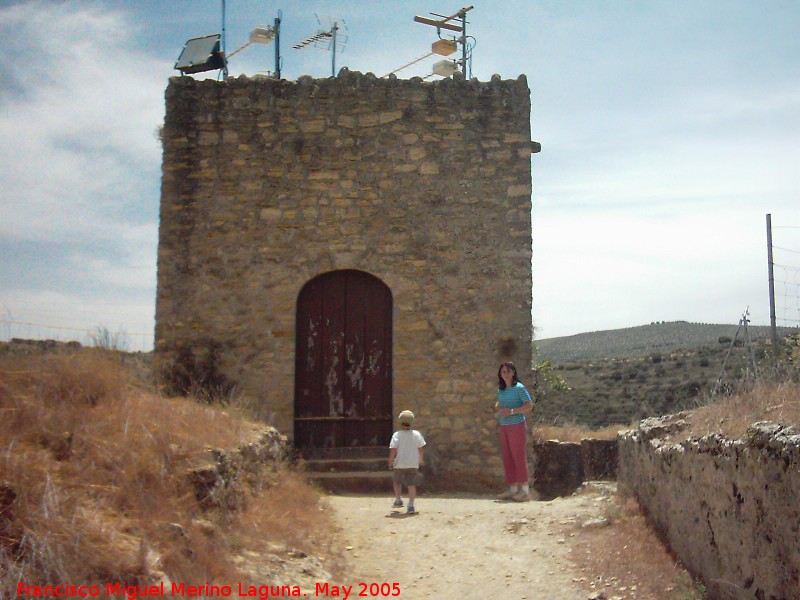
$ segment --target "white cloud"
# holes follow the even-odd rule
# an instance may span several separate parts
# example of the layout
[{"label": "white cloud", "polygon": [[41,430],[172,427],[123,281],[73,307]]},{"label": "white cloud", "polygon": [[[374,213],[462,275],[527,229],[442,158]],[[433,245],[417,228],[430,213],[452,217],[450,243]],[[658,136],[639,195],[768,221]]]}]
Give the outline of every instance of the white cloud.
[{"label": "white cloud", "polygon": [[[153,198],[141,198],[157,188],[157,181],[142,182],[141,172],[157,173],[160,149],[154,133],[163,116],[163,83],[157,75],[164,67],[136,51],[130,30],[131,26],[125,15],[75,3],[29,2],[1,10],[2,33],[9,49],[15,85],[0,93],[3,109],[0,128],[14,142],[0,147],[0,159],[7,168],[0,194],[0,235],[20,239],[73,239],[88,235],[116,237],[125,226],[119,218],[120,212],[131,212],[140,219],[153,219]],[[150,209],[141,210],[146,202]]]},{"label": "white cloud", "polygon": [[138,32],[130,14],[105,8],[101,3],[31,1],[0,9],[0,31],[7,47],[6,66],[8,86],[0,87],[0,132],[6,142],[0,148],[0,161],[5,166],[0,191],[0,242],[13,258],[0,266],[0,278],[4,281],[0,302],[8,320],[34,325],[5,324],[6,332],[25,333],[85,341],[86,332],[103,325],[132,332],[138,349],[152,344],[160,168],[160,146],[155,133],[163,119],[163,94],[172,64],[151,58],[137,44]]}]

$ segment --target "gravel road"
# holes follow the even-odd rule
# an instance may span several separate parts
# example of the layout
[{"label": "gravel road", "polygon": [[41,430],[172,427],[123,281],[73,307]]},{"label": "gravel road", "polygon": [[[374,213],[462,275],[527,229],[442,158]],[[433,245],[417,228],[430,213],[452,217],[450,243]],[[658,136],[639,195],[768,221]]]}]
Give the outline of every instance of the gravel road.
[{"label": "gravel road", "polygon": [[341,588],[330,587],[331,597],[345,597],[346,586],[351,586],[349,597],[418,599],[433,598],[473,599],[502,598],[529,600],[586,600],[591,594],[589,585],[567,558],[574,534],[581,527],[602,517],[604,506],[612,501],[615,490],[614,483],[592,484],[576,495],[547,502],[534,501],[523,503],[497,502],[490,496],[446,495],[422,495],[416,501],[417,515],[410,515],[391,508],[392,496],[369,496],[337,495],[326,499],[334,512],[346,550],[348,581],[340,582]]}]

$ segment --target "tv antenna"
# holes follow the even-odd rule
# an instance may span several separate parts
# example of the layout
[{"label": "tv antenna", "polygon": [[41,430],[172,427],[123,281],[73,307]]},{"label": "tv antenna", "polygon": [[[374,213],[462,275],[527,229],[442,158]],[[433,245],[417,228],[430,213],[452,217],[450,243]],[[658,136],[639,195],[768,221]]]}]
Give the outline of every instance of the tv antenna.
[{"label": "tv antenna", "polygon": [[[336,76],[336,52],[343,52],[348,39],[347,28],[346,24],[343,20],[339,21],[328,19],[330,26],[326,29],[318,29],[317,32],[306,38],[293,46],[294,49],[301,50],[311,46],[331,51],[331,75]],[[323,26],[319,16],[315,13],[318,23]]]},{"label": "tv antenna", "polygon": [[[436,27],[439,40],[432,44],[431,52],[414,60],[388,74],[391,74],[401,70],[435,54],[446,56],[455,53],[460,45],[462,50],[462,58],[458,60],[441,60],[433,65],[433,74],[447,77],[458,71],[460,66],[463,76],[467,78],[468,63],[471,71],[471,52],[475,44],[474,38],[466,34],[467,21],[466,13],[474,8],[474,5],[462,8],[453,15],[447,16],[434,13],[430,13],[434,18],[417,15],[413,21]],[[442,29],[462,34],[449,40],[442,37]]]}]

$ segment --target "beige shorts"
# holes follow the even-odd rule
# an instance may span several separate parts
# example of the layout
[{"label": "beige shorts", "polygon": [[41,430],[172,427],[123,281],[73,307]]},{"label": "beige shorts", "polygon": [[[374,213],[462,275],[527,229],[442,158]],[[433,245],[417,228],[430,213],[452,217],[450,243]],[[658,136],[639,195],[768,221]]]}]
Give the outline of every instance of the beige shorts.
[{"label": "beige shorts", "polygon": [[419,479],[418,468],[395,468],[393,471],[393,481],[402,485],[411,486],[416,486]]}]

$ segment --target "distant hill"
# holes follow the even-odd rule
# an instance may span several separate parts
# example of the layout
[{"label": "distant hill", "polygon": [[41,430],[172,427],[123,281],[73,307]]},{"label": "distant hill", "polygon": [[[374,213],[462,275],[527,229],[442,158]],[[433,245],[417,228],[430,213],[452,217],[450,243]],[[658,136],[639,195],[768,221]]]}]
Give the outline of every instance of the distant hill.
[{"label": "distant hill", "polygon": [[[569,362],[614,358],[626,358],[693,348],[705,345],[716,345],[721,337],[734,338],[737,332],[738,325],[692,323],[684,321],[653,323],[649,325],[620,329],[584,333],[575,335],[537,340],[536,343],[543,358],[557,364]],[[747,330],[752,340],[770,338],[770,327],[748,325]],[[779,327],[777,331],[779,337],[798,332],[797,328]],[[739,331],[739,339],[746,340],[744,328]]]},{"label": "distant hill", "polygon": [[[536,341],[542,358],[553,362],[556,372],[567,384],[567,390],[551,390],[536,406],[537,419],[543,423],[573,423],[599,428],[614,424],[628,424],[647,417],[674,413],[703,403],[719,381],[728,389],[736,389],[739,384],[751,378],[753,358],[763,368],[768,366],[763,360],[771,354],[768,343],[771,328],[748,326],[747,330],[753,343],[750,348],[743,327],[736,338],[738,326],[681,322],[669,322],[616,330],[594,332]],[[798,328],[779,328],[777,334],[782,339],[798,332]],[[733,338],[742,343],[731,345]]]}]

